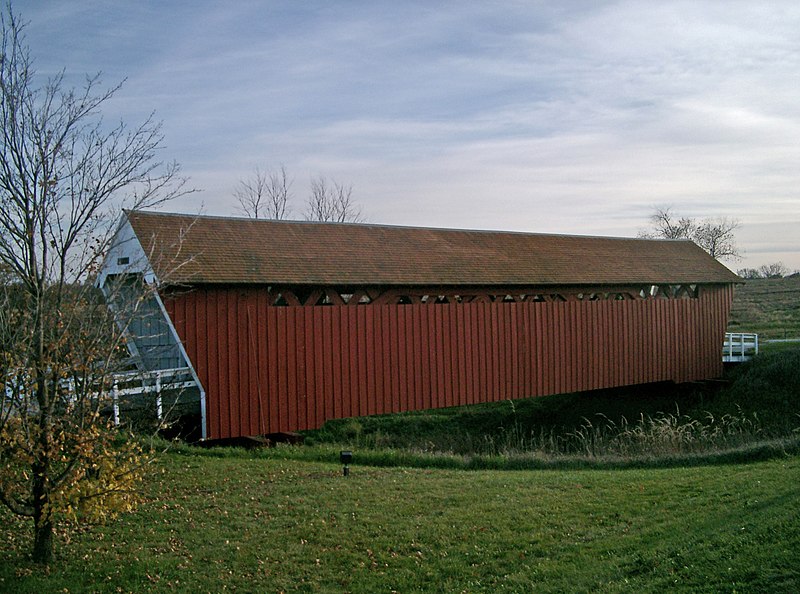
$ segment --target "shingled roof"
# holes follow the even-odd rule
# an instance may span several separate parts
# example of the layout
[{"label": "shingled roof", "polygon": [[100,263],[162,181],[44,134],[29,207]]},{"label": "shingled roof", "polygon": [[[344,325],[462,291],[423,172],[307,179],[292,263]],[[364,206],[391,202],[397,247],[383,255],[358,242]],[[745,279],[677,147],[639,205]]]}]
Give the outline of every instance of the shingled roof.
[{"label": "shingled roof", "polygon": [[354,224],[282,221],[132,211],[125,213],[144,250],[174,258],[180,236],[180,257],[188,260],[170,280],[177,283],[200,284],[239,284],[429,286],[501,286],[726,283],[740,282],[740,278],[690,241],[595,237]]}]

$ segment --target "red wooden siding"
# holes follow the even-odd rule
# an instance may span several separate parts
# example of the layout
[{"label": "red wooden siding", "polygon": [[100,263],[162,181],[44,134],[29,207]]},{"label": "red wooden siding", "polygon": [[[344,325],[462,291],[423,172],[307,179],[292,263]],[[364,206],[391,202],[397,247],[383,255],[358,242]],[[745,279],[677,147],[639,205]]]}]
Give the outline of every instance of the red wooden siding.
[{"label": "red wooden siding", "polygon": [[699,298],[552,302],[280,307],[270,306],[262,289],[203,287],[165,299],[166,306],[207,394],[207,436],[219,438],[315,428],[332,418],[450,406],[668,380],[681,382],[716,377],[722,372],[721,351],[732,295],[732,286],[702,286]]}]

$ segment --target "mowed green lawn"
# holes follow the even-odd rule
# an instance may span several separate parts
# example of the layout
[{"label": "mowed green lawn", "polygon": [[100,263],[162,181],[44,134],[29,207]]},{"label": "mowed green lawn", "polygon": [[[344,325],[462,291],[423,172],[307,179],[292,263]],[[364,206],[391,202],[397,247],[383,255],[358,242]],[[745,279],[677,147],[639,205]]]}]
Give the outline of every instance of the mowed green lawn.
[{"label": "mowed green lawn", "polygon": [[353,466],[350,478],[342,477],[339,465],[261,457],[219,457],[173,453],[162,457],[145,487],[146,500],[136,512],[108,525],[72,535],[69,545],[59,541],[58,561],[45,572],[29,563],[17,547],[28,545],[28,530],[1,512],[0,592],[295,592],[566,592],[589,591],[800,592],[800,457],[739,465],[646,470],[530,471],[454,471]]}]

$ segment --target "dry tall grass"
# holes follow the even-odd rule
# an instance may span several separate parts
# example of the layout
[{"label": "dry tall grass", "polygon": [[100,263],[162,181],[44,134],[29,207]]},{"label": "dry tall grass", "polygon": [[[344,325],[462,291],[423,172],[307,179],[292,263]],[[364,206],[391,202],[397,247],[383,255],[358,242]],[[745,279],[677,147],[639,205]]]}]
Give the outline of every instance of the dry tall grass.
[{"label": "dry tall grass", "polygon": [[615,457],[672,456],[734,448],[760,439],[762,430],[756,413],[746,414],[739,410],[737,414],[727,414],[717,417],[708,412],[702,420],[683,415],[677,409],[675,414],[662,413],[652,416],[643,414],[633,423],[623,417],[615,421],[599,413],[592,419],[584,418],[580,426],[566,433],[559,433],[554,430],[525,433],[518,424],[499,436],[486,436],[481,453],[493,455],[511,455],[525,453],[534,453],[548,457],[564,455],[590,457]]}]

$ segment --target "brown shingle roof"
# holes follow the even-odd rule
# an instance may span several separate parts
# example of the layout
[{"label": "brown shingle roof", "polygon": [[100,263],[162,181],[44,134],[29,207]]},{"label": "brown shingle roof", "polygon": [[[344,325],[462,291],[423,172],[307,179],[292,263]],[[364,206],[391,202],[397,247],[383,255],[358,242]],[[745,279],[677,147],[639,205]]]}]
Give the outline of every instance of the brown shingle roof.
[{"label": "brown shingle roof", "polygon": [[373,225],[260,220],[133,211],[126,214],[146,252],[154,245],[155,253],[173,256],[177,239],[182,233],[181,258],[191,258],[170,280],[183,283],[258,283],[279,284],[420,286],[463,285],[603,285],[637,283],[733,283],[741,279],[690,241],[632,239],[422,228]]}]

